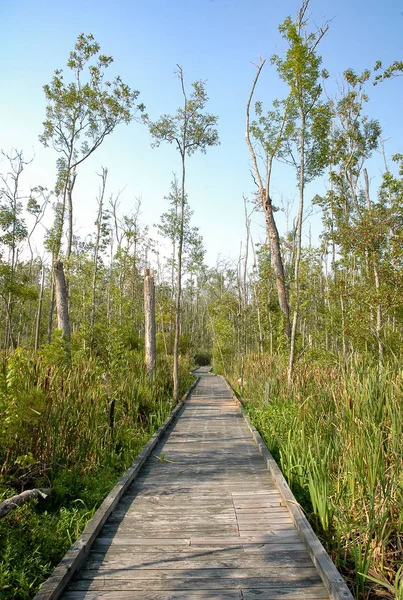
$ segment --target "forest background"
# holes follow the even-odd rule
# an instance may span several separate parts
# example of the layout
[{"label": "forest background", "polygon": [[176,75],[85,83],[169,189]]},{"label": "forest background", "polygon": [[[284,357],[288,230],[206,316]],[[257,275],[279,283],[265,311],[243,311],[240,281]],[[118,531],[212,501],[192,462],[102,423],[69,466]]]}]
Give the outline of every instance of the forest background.
[{"label": "forest background", "polygon": [[[160,3],[151,8],[123,2],[112,15],[104,4],[85,4],[65,16],[59,8],[27,3],[1,9],[9,26],[2,42],[7,49],[1,99],[1,252],[0,273],[2,364],[0,379],[2,497],[33,487],[52,488],[48,499],[24,506],[1,520],[0,593],[5,598],[30,598],[121,473],[162,420],[190,381],[189,368],[196,362],[213,362],[247,400],[248,409],[330,553],[360,598],[377,594],[402,597],[402,374],[400,369],[402,321],[402,213],[401,31],[403,16],[397,5],[339,4],[336,15],[332,6],[289,3],[286,12],[262,2],[228,2]],[[151,266],[156,270],[157,368],[151,379],[144,369],[143,272]],[[73,149],[65,135],[74,103],[63,85],[73,81],[83,87],[89,127]],[[61,260],[68,301],[56,307]],[[245,141],[245,107],[249,101],[249,147]],[[78,36],[76,14],[80,14],[79,28],[95,33]]]}]

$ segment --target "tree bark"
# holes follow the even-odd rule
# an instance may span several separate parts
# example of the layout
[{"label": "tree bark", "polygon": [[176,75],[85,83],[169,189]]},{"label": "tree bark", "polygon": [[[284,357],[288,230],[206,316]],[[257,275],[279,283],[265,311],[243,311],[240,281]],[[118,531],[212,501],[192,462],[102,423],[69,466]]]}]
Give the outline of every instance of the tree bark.
[{"label": "tree bark", "polygon": [[181,198],[179,229],[178,251],[177,272],[176,297],[175,310],[175,329],[173,367],[173,379],[174,387],[173,394],[175,403],[179,400],[179,352],[181,304],[182,262],[183,243],[184,233],[184,219],[185,197],[185,177],[186,173],[185,166],[185,154],[183,151],[182,156],[182,175]]},{"label": "tree bark", "polygon": [[5,517],[9,512],[25,503],[29,500],[33,498],[41,498],[45,499],[49,494],[51,490],[49,489],[30,489],[32,490],[27,490],[4,501],[0,503],[0,518]]},{"label": "tree bark", "polygon": [[71,254],[72,249],[73,235],[73,207],[72,194],[76,179],[76,172],[73,168],[67,184],[67,196],[68,218],[68,229],[67,238],[66,259],[68,260]]},{"label": "tree bark", "polygon": [[58,319],[58,329],[62,330],[63,335],[70,350],[70,325],[67,292],[66,281],[64,272],[63,263],[59,260],[55,260],[53,264],[53,268],[55,287],[55,291],[56,307]]},{"label": "tree bark", "polygon": [[149,377],[152,378],[154,374],[156,365],[156,335],[155,312],[155,293],[154,278],[152,270],[146,268],[144,282],[144,302],[145,324],[145,360],[146,370]]},{"label": "tree bark", "polygon": [[[374,279],[375,287],[377,295],[376,318],[376,334],[378,345],[378,353],[379,363],[381,364],[383,359],[384,349],[382,338],[382,309],[380,301],[380,281],[378,264],[378,260],[376,254],[373,258],[373,267]],[[370,197],[370,193],[368,173],[366,168],[364,168],[363,171],[365,183],[365,191],[367,203],[367,208],[370,209],[372,205]]]}]

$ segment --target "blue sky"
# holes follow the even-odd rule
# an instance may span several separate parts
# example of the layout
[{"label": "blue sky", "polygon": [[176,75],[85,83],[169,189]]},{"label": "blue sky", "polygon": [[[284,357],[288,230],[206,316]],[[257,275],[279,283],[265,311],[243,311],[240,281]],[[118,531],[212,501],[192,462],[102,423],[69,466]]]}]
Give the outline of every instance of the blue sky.
[{"label": "blue sky", "polygon": [[[277,28],[288,14],[295,16],[300,4],[293,0],[274,2],[270,0],[156,0],[148,2],[118,0],[113,4],[104,0],[72,0],[63,3],[41,0],[22,0],[18,3],[1,3],[0,14],[2,24],[0,100],[0,148],[8,152],[14,147],[23,149],[27,157],[35,153],[35,160],[26,172],[25,184],[54,186],[56,153],[41,146],[38,140],[44,118],[45,102],[42,86],[51,80],[54,69],[64,67],[79,32],[93,33],[103,52],[114,56],[115,62],[110,71],[111,76],[119,74],[126,83],[138,90],[151,118],[156,119],[163,113],[173,113],[181,102],[179,82],[174,73],[177,62],[182,66],[188,84],[197,79],[207,79],[208,111],[219,116],[220,146],[209,150],[207,155],[195,155],[188,162],[188,197],[194,212],[193,225],[199,226],[207,251],[207,261],[213,265],[218,254],[237,257],[240,241],[244,238],[243,195],[250,196],[254,188],[249,172],[249,157],[244,138],[245,104],[255,72],[252,62],[285,50]],[[172,173],[180,171],[179,155],[170,145],[151,150],[151,139],[145,127],[135,123],[128,126],[120,126],[79,172],[75,191],[76,231],[82,235],[92,230],[95,217],[98,173],[103,165],[109,168],[109,194],[121,191],[121,210],[127,214],[134,206],[134,197],[142,197],[142,221],[151,226],[168,207],[164,198],[169,192]],[[329,31],[320,46],[324,66],[330,71],[329,92],[337,90],[337,81],[345,69],[352,68],[358,72],[373,65],[379,58],[386,64],[403,58],[403,5],[396,1],[353,0],[347,1],[311,0],[310,10],[313,22],[319,25],[329,20]],[[403,152],[402,77],[368,90],[372,98],[367,111],[382,123],[389,153]],[[280,167],[274,171],[275,199],[291,200],[296,197],[294,173]],[[268,64],[256,95],[266,103],[281,95],[282,88],[273,69]],[[254,240],[264,237],[263,217],[255,215]],[[380,176],[381,162],[376,158],[369,169],[375,185]],[[318,181],[308,189],[308,198],[324,189]],[[313,230],[320,230],[317,218],[312,220]],[[279,212],[280,228],[285,225]]]}]

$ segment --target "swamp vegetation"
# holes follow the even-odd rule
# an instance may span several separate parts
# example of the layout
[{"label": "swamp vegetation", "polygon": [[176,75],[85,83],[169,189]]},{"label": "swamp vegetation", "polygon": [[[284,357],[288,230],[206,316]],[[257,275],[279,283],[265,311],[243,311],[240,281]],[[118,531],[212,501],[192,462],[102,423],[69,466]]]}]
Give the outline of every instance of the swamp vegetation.
[{"label": "swamp vegetation", "polygon": [[[379,121],[365,112],[374,84],[386,90],[403,72],[401,61],[383,70],[381,62],[360,74],[348,68],[333,98],[323,92],[331,78],[318,51],[329,26],[313,27],[305,0],[296,18],[288,17],[278,28],[286,51],[270,60],[284,95],[267,106],[256,98],[268,64],[259,63],[247,105],[246,134],[255,187],[245,202],[245,238],[237,260],[221,258],[213,269],[205,264],[203,241],[192,221],[191,200],[185,188],[185,159],[218,143],[217,117],[206,112],[206,82],[195,81],[189,93],[183,71],[179,66],[179,110],[151,122],[137,96],[120,78],[104,82],[104,72],[113,60],[102,54],[92,35],[79,35],[64,78],[59,70],[45,90],[46,116],[41,141],[57,155],[57,180],[52,192],[39,185],[27,192],[24,177],[32,166],[20,149],[2,154],[0,199],[0,501],[29,488],[51,489],[46,498],[31,501],[0,519],[0,600],[31,599],[123,471],[127,468],[192,380],[189,371],[196,364],[212,364],[236,389],[325,546],[359,600],[378,597],[403,599],[403,236],[403,153],[389,156]],[[117,125],[133,123],[148,126],[155,143],[178,144],[181,185],[175,175],[167,197],[169,206],[157,225],[158,235],[166,240],[171,254],[163,257],[148,227],[141,222],[141,203],[137,199],[130,214],[121,214],[118,194],[108,189],[108,169],[101,170],[94,231],[82,239],[74,232],[75,186],[82,161],[95,157],[97,148]],[[144,368],[143,272],[151,267],[155,270],[157,366],[151,377]],[[299,198],[297,210],[272,189],[278,163],[289,165]],[[307,204],[322,217],[322,229],[315,242],[303,235]],[[261,219],[263,238],[255,241],[252,221]],[[43,224],[45,231],[40,254],[33,242]],[[56,273],[64,272],[64,302]],[[287,218],[286,227],[279,228],[279,208]],[[310,196],[310,183],[319,185]]]}]

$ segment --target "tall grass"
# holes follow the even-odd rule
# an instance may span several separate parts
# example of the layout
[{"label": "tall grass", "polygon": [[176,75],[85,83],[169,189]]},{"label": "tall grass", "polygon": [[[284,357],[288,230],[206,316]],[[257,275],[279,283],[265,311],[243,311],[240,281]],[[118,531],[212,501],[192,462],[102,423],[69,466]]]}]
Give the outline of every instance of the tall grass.
[{"label": "tall grass", "polygon": [[[63,348],[56,341],[39,354],[22,349],[0,356],[0,500],[29,487],[50,487],[52,491],[49,499],[28,505],[14,511],[0,521],[0,600],[26,600],[31,598],[77,536],[117,479],[132,462],[145,443],[168,415],[172,407],[171,365],[164,360],[159,363],[154,378],[150,381],[145,374],[142,354],[122,349],[109,361],[80,352],[73,353],[71,362],[67,362]],[[180,381],[183,392],[192,381],[187,360],[183,359],[180,365]]]},{"label": "tall grass", "polygon": [[[346,369],[337,365],[300,361],[296,366],[293,397],[288,398],[286,382],[286,363],[277,357],[250,356],[246,357],[244,397],[249,399],[247,406],[250,415],[277,459],[295,494],[309,515],[316,529],[336,563],[353,581],[357,597],[365,598],[369,588],[383,589],[387,597],[391,597],[391,588],[399,590],[401,571],[396,575],[403,562],[403,370],[397,365],[389,365],[380,370],[377,366],[369,366],[365,360],[353,359]],[[270,382],[271,395],[268,402],[264,402],[264,389],[266,381]],[[239,376],[240,366],[235,361],[231,367],[234,382]]]}]

